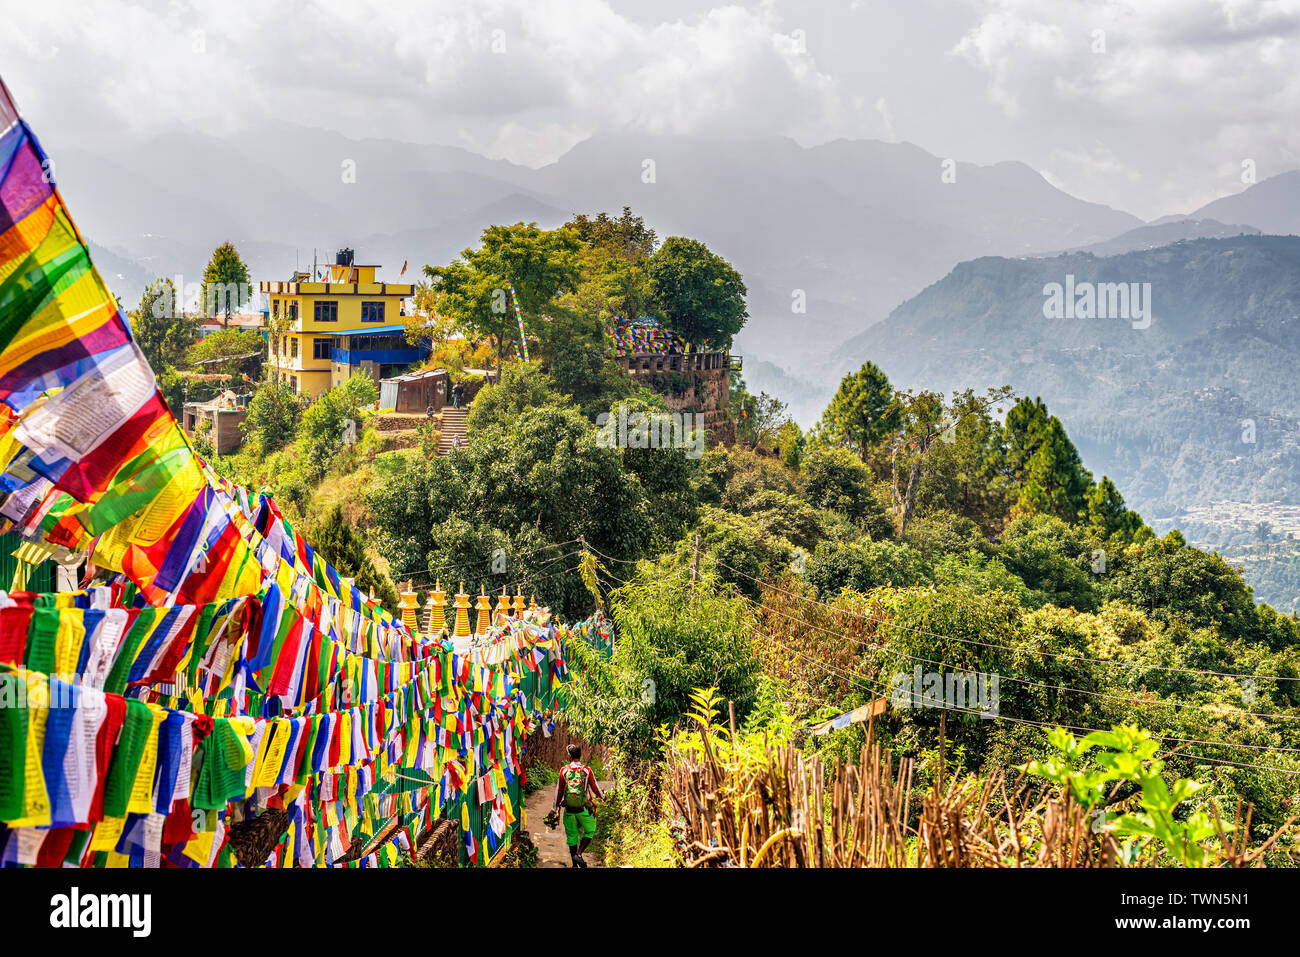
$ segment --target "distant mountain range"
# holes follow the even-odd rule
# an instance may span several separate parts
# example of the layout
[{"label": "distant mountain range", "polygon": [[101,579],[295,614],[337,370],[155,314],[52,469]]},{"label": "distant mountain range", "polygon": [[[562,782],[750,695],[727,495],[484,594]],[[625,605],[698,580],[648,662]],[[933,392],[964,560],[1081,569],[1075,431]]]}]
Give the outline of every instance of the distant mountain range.
[{"label": "distant mountain range", "polygon": [[[711,138],[696,136],[602,135],[582,142],[553,165],[534,170],[453,148],[380,140],[352,140],[336,133],[278,124],[231,140],[178,131],[108,157],[74,147],[56,151],[61,187],[85,234],[150,275],[198,275],[215,244],[234,240],[258,279],[282,277],[341,246],[352,246],[364,260],[384,264],[387,279],[408,259],[413,268],[446,261],[476,240],[484,225],[523,220],[554,227],[576,212],[618,211],[626,203],[665,236],[686,234],[700,238],[739,267],[749,286],[751,319],[738,346],[799,375],[817,371],[830,346],[878,320],[962,260],[988,254],[1029,255],[1102,241],[1142,224],[1131,215],[1067,195],[1023,163],[1007,162],[986,167],[956,162],[947,178],[943,160],[911,144],[844,140],[806,149],[785,138]],[[138,300],[137,277],[118,267],[123,300]],[[802,290],[807,312],[792,312],[797,290]],[[807,333],[791,336],[792,321]]]},{"label": "distant mountain range", "polygon": [[[1103,258],[1084,252],[1034,259],[987,257],[959,264],[947,276],[841,347],[843,368],[854,368],[869,357],[899,385],[947,390],[1009,383],[1021,395],[1042,396],[1066,426],[1093,472],[1110,475],[1134,507],[1151,517],[1178,513],[1192,505],[1218,500],[1300,502],[1300,393],[1293,378],[1300,363],[1300,236],[1241,236],[1230,239],[1200,239]],[[1149,326],[1143,319],[1045,317],[1049,285],[1096,290],[1136,284],[1150,292]]]},{"label": "distant mountain range", "polygon": [[[1063,418],[1094,473],[1110,475],[1148,519],[1176,518],[1188,508],[1216,501],[1300,503],[1300,395],[1291,384],[1300,354],[1300,174],[1283,173],[1193,211],[1145,223],[1130,214],[1069,196],[1023,163],[954,164],[911,144],[841,140],[806,149],[788,139],[608,134],[580,143],[555,163],[536,170],[451,147],[364,139],[283,123],[232,139],[179,130],[111,155],[49,142],[63,192],[108,282],[129,309],[152,277],[177,275],[195,282],[215,245],[234,240],[257,279],[282,278],[349,245],[391,282],[406,260],[408,280],[426,264],[449,262],[490,224],[529,221],[556,227],[576,212],[617,211],[628,204],[660,234],[697,236],[736,265],[748,285],[750,321],[737,339],[750,389],[778,395],[805,427],[815,422],[843,374],[873,358],[899,387],[976,388],[1005,383],[1044,400]],[[1078,283],[1150,283],[1153,313],[1148,329],[1121,320],[1045,319],[1043,288],[1068,279]]]}]

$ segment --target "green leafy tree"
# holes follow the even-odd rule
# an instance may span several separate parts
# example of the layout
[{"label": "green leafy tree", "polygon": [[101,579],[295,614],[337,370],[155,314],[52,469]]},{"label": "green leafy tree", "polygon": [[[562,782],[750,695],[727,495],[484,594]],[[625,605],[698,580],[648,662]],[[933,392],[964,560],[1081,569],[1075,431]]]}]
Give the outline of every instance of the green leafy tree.
[{"label": "green leafy tree", "polygon": [[344,577],[351,578],[362,593],[373,593],[392,614],[399,615],[398,596],[393,583],[381,572],[367,553],[364,541],[344,515],[340,505],[335,505],[314,529],[310,539],[314,549]]},{"label": "green leafy tree", "polygon": [[493,341],[499,371],[506,341],[518,341],[518,320],[508,292],[513,285],[523,317],[526,333],[544,338],[544,315],[559,292],[573,289],[581,277],[577,253],[582,242],[568,229],[542,230],[534,223],[509,226],[493,225],[483,231],[480,248],[464,250],[459,258],[448,265],[423,267],[431,287],[435,311],[439,316],[451,320],[465,335]]},{"label": "green leafy tree", "polygon": [[650,294],[653,302],[667,324],[689,342],[706,348],[727,349],[748,318],[745,298],[747,290],[739,272],[728,262],[711,251],[700,241],[683,237],[669,237],[647,262]]},{"label": "green leafy tree", "polygon": [[842,445],[856,452],[862,461],[866,461],[871,448],[896,431],[902,420],[900,403],[885,373],[869,360],[855,373],[845,376],[822,417],[821,430],[833,443]]},{"label": "green leafy tree", "polygon": [[260,379],[266,343],[260,331],[231,329],[227,327],[212,333],[190,347],[187,353],[188,364],[198,371],[207,374],[221,374],[229,376],[232,387],[237,387],[238,383],[255,382]]},{"label": "green leafy tree", "polygon": [[146,288],[137,307],[128,314],[133,337],[156,374],[160,374],[169,368],[186,369],[186,353],[198,337],[198,320],[182,314],[178,307],[175,287],[171,279],[157,279]]},{"label": "green leafy tree", "polygon": [[841,513],[855,522],[861,522],[878,509],[872,492],[874,476],[870,469],[847,449],[827,446],[815,446],[805,454],[803,466],[806,494],[811,504]]},{"label": "green leafy tree", "polygon": [[590,739],[608,742],[637,760],[653,760],[661,748],[655,729],[680,722],[692,708],[692,690],[701,687],[716,687],[722,699],[735,702],[738,718],[744,719],[756,697],[759,668],[750,643],[754,625],[750,604],[704,571],[696,584],[662,564],[640,570],[633,581],[612,593],[611,611],[619,636],[613,660],[603,664],[591,655],[584,659],[589,680],[574,686],[574,701],[570,709],[572,726]]},{"label": "green leafy tree", "polygon": [[652,312],[649,294],[647,264],[657,245],[656,233],[625,205],[621,217],[615,218],[603,212],[593,218],[581,213],[565,224],[584,244],[579,256],[582,276],[581,282],[563,302],[567,306],[580,309],[603,323],[610,319],[627,324]]},{"label": "green leafy tree", "polygon": [[257,451],[266,456],[282,448],[293,440],[298,419],[302,411],[299,396],[288,385],[265,379],[259,386],[249,404],[247,416],[241,426],[246,439],[255,443]]},{"label": "green leafy tree", "polygon": [[204,271],[201,290],[203,310],[207,316],[223,315],[226,325],[232,314],[244,305],[250,293],[250,279],[247,266],[232,243],[226,242],[216,248]]}]

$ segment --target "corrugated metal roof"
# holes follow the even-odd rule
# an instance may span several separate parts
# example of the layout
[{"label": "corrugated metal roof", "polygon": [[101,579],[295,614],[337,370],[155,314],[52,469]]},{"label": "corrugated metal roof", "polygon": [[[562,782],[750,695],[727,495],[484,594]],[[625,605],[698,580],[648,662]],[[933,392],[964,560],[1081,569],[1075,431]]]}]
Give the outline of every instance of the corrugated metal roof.
[{"label": "corrugated metal roof", "polygon": [[384,382],[408,382],[434,376],[447,374],[447,370],[440,368],[436,369],[420,371],[383,379]]}]

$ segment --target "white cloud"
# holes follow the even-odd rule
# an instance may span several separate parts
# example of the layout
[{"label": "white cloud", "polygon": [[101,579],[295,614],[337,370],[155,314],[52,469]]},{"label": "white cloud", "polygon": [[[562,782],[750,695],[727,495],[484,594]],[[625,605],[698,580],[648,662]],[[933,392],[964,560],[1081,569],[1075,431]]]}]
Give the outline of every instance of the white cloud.
[{"label": "white cloud", "polygon": [[845,113],[834,82],[817,67],[771,7],[721,6],[686,20],[644,25],[616,14],[605,0],[311,0],[289,8],[259,0],[224,0],[220,5],[180,2],[145,5],[106,0],[90,16],[79,0],[45,0],[16,8],[0,41],[8,81],[27,113],[76,121],[63,127],[89,137],[111,127],[146,136],[181,122],[221,134],[276,117],[350,133],[478,144],[498,155],[538,165],[594,129],[627,126],[663,133],[735,128],[823,139],[839,133]]},{"label": "white cloud", "polygon": [[[1014,125],[1036,140],[1054,180],[1071,193],[1129,208],[1146,216],[1188,210],[1240,186],[1234,174],[1244,157],[1257,158],[1262,177],[1294,168],[1300,147],[1300,129],[1290,119],[1300,114],[1300,0],[1220,0],[1210,3],[1163,0],[1045,3],[1034,0],[984,0],[978,23],[955,44],[952,52],[985,75],[988,97]],[[1104,32],[1104,52],[1095,52],[1098,29]]]}]

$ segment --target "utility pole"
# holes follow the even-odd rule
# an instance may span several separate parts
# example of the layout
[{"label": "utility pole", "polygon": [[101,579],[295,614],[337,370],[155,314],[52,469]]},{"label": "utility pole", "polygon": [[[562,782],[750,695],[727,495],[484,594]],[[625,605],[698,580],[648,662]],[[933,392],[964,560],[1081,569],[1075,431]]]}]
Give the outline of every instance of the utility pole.
[{"label": "utility pole", "polygon": [[692,559],[691,574],[691,582],[696,584],[699,580],[699,564],[700,542],[700,537],[697,531],[694,538],[694,547]]}]

